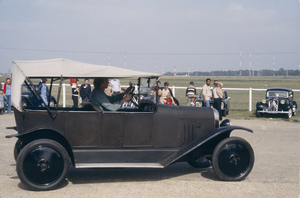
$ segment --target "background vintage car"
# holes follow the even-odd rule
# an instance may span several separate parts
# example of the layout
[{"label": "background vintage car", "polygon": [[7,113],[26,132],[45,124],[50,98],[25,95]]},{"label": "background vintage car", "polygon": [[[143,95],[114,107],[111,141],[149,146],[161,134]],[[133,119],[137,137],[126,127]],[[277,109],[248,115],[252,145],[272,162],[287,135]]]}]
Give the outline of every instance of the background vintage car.
[{"label": "background vintage car", "polygon": [[[39,106],[40,104],[36,97],[33,94],[29,89],[26,84],[23,84],[22,89],[22,94],[21,98],[22,106]],[[56,105],[56,100],[51,94],[50,101],[50,107],[54,107],[55,103]],[[38,84],[32,84],[34,85],[34,89],[38,90]]]},{"label": "background vintage car", "polygon": [[[221,101],[221,105],[222,115],[224,117],[229,114],[230,102],[230,97],[228,97],[227,91],[223,90],[223,97]],[[197,107],[203,107],[204,105],[204,101],[202,93],[202,90],[199,97],[199,98],[196,99],[193,105]],[[211,98],[210,107],[213,107],[214,100],[212,99]]]},{"label": "background vintage car", "polygon": [[261,101],[257,102],[256,107],[256,116],[259,117],[263,115],[264,114],[284,114],[287,118],[291,118],[292,116],[296,115],[297,105],[296,101],[294,99],[294,94],[292,90],[293,89],[286,88],[282,88],[276,87],[278,88],[271,88],[267,89],[266,94],[266,98]]}]

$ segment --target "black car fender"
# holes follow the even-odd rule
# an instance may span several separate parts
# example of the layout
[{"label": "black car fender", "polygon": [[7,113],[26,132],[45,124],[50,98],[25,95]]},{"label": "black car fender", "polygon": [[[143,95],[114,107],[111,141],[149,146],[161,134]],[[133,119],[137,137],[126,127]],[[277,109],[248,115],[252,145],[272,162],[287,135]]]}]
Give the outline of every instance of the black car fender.
[{"label": "black car fender", "polygon": [[[67,151],[72,161],[73,165],[75,164],[74,162],[74,158],[73,153],[70,142],[68,141],[66,137],[57,131],[53,129],[49,128],[37,128],[25,132],[21,134],[17,134],[7,135],[4,137],[9,138],[15,137],[19,139],[23,142],[25,143],[24,146],[29,142],[39,139],[50,139],[55,141],[61,144]],[[10,129],[15,129],[15,127],[10,127]]]},{"label": "black car fender", "polygon": [[177,152],[175,156],[173,155],[166,159],[164,161],[161,165],[166,166],[178,160],[180,160],[180,158],[183,158],[193,152],[197,152],[197,151],[201,152],[201,150],[205,150],[207,155],[208,153],[212,154],[213,151],[217,144],[224,139],[230,136],[231,132],[234,130],[242,130],[253,133],[253,130],[251,129],[239,126],[223,126],[225,127],[221,127],[214,130],[206,136],[203,137],[196,140],[187,146],[181,149]]}]

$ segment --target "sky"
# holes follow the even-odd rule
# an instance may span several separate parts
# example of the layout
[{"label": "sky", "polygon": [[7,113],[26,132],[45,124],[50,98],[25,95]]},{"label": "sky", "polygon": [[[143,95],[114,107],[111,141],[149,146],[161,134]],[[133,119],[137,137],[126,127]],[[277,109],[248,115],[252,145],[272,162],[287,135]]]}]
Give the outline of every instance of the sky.
[{"label": "sky", "polygon": [[142,71],[164,73],[168,71],[173,72],[175,66],[177,72],[251,69],[255,70],[266,69],[300,69],[299,57],[300,45],[299,11],[300,3],[296,0],[225,0],[119,0],[53,0],[49,1],[39,0],[0,0],[0,72],[8,72],[12,65],[12,60],[37,60],[63,58],[83,62],[102,65],[109,65]]}]

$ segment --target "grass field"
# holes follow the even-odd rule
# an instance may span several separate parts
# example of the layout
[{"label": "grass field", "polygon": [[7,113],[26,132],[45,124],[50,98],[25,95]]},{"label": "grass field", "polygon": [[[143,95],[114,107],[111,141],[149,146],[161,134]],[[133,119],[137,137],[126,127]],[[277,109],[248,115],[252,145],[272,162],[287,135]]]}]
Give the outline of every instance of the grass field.
[{"label": "grass field", "polygon": [[[224,89],[229,88],[246,88],[261,89],[265,89],[273,87],[285,87],[293,89],[300,89],[300,77],[209,77],[213,80],[217,80],[221,81],[224,85]],[[255,118],[255,106],[257,101],[260,101],[265,98],[265,91],[252,91],[252,110],[253,111],[249,112],[249,91],[236,91],[228,90],[227,93],[230,98],[230,112],[227,118],[244,119],[266,119],[283,120],[282,116],[276,115],[268,115],[262,118]],[[174,86],[177,87],[187,87],[190,81],[194,81],[196,87],[200,88],[204,85],[206,77],[185,77],[161,77],[160,80],[162,83],[166,81],[170,82],[170,87]],[[186,105],[185,89],[175,89],[175,96],[179,101],[180,105]],[[66,90],[66,106],[72,106],[71,93],[71,87],[67,85]],[[129,80],[136,84],[137,80],[138,79],[120,79],[122,85],[126,86],[129,84]],[[300,92],[294,92],[294,98],[297,102],[298,106],[300,103]],[[297,115],[293,116],[291,120],[296,121],[300,121],[300,108],[298,108]],[[57,98],[58,87],[53,87],[53,96]],[[0,82],[4,82],[7,77],[0,77]],[[62,105],[62,93],[60,99],[60,105]],[[200,93],[201,89],[197,89],[197,93]],[[65,83],[67,84],[70,82],[66,79]],[[37,79],[32,82],[37,82],[40,80]],[[80,83],[83,83],[83,79],[80,79]],[[92,84],[92,79],[89,83]]]}]

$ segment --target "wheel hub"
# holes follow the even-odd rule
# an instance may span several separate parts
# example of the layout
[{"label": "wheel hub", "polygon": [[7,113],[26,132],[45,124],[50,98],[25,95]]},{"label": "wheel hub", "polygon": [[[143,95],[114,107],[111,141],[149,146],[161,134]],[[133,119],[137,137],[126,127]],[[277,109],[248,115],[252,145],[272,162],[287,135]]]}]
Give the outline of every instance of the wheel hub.
[{"label": "wheel hub", "polygon": [[232,164],[237,166],[238,165],[240,161],[240,157],[238,155],[234,154],[232,154],[229,158],[229,162]]},{"label": "wheel hub", "polygon": [[40,171],[43,172],[50,168],[50,165],[48,161],[43,159],[39,161],[37,165],[39,168],[40,166]]}]

